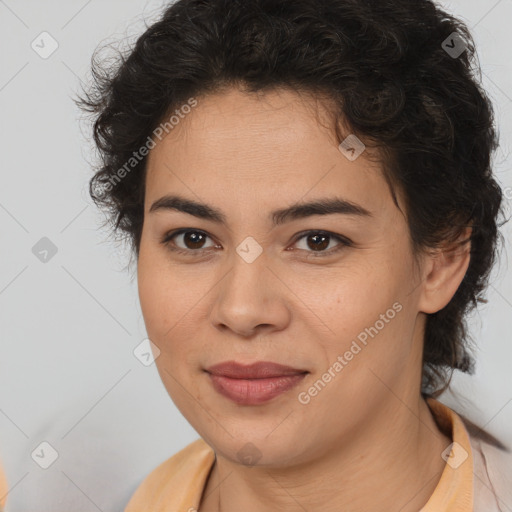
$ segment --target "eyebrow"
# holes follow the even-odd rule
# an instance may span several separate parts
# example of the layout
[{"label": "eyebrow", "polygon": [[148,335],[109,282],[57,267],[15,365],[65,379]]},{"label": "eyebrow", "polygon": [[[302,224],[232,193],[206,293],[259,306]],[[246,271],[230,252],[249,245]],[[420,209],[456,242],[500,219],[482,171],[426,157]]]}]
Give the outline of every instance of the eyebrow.
[{"label": "eyebrow", "polygon": [[[270,218],[273,225],[276,226],[293,220],[300,219],[315,215],[321,215],[342,214],[363,217],[373,217],[372,213],[358,204],[339,198],[335,197],[318,199],[307,203],[297,203],[285,208],[276,210],[270,213]],[[166,195],[155,201],[150,207],[149,212],[171,210],[183,212],[199,218],[214,222],[220,224],[227,224],[226,216],[219,210],[209,205],[197,202],[178,195]]]}]

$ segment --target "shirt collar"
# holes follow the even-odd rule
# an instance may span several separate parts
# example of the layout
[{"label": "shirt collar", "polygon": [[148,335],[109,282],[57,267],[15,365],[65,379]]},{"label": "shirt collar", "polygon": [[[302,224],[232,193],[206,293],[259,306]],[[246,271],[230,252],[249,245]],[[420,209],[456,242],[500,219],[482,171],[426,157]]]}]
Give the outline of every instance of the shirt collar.
[{"label": "shirt collar", "polygon": [[439,482],[429,500],[420,512],[473,512],[473,459],[469,435],[461,418],[451,409],[430,396],[426,401],[440,429],[446,433],[453,441],[441,455],[446,463]]}]

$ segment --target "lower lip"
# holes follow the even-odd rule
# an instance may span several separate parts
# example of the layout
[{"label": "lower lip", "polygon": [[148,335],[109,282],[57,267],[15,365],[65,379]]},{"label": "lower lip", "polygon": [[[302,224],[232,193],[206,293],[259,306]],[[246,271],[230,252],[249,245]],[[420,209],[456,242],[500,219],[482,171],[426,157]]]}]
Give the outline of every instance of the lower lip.
[{"label": "lower lip", "polygon": [[255,405],[264,403],[296,386],[306,375],[305,373],[268,378],[256,379],[235,379],[217,375],[209,374],[214,388],[220,394],[241,405]]}]

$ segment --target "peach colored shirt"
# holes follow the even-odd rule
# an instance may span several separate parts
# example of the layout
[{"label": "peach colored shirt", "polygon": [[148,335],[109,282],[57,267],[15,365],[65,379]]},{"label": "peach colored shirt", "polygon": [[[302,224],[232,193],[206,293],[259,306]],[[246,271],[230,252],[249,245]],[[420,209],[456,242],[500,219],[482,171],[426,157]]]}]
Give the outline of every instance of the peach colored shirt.
[{"label": "peach colored shirt", "polygon": [[0,467],[0,512],[2,512],[6,504],[7,495],[8,491],[8,487],[6,479],[1,466]]},{"label": "peach colored shirt", "polygon": [[[215,459],[214,451],[204,440],[199,439],[187,446],[155,469],[143,482],[131,498],[124,512],[197,512],[204,489]],[[451,449],[447,449],[443,459],[447,461],[438,484],[430,498],[420,512],[499,512],[494,496],[488,493],[482,501],[483,492],[478,501],[483,508],[474,508],[474,480],[478,483],[477,488],[488,490],[493,487],[484,476],[474,477],[474,463],[471,439],[460,416],[442,403],[432,398],[427,398],[427,402],[439,426],[452,440]],[[481,450],[475,452],[481,458]],[[478,467],[478,472],[483,471],[482,467]],[[505,505],[512,506],[512,502]],[[503,510],[508,510],[504,505]]]}]

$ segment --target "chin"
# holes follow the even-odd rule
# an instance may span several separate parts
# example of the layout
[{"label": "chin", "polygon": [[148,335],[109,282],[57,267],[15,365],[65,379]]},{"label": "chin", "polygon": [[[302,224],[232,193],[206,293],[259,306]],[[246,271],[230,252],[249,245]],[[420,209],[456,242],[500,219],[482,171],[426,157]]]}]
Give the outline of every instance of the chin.
[{"label": "chin", "polygon": [[243,465],[249,467],[285,467],[291,464],[293,460],[296,460],[301,456],[297,451],[298,446],[304,446],[295,441],[289,436],[282,436],[275,435],[271,440],[270,438],[273,434],[268,435],[268,432],[272,432],[271,428],[264,434],[256,433],[253,435],[245,430],[239,435],[235,432],[230,432],[233,436],[227,434],[221,439],[211,439],[211,437],[209,442],[206,437],[203,437],[218,454],[234,463]]}]

